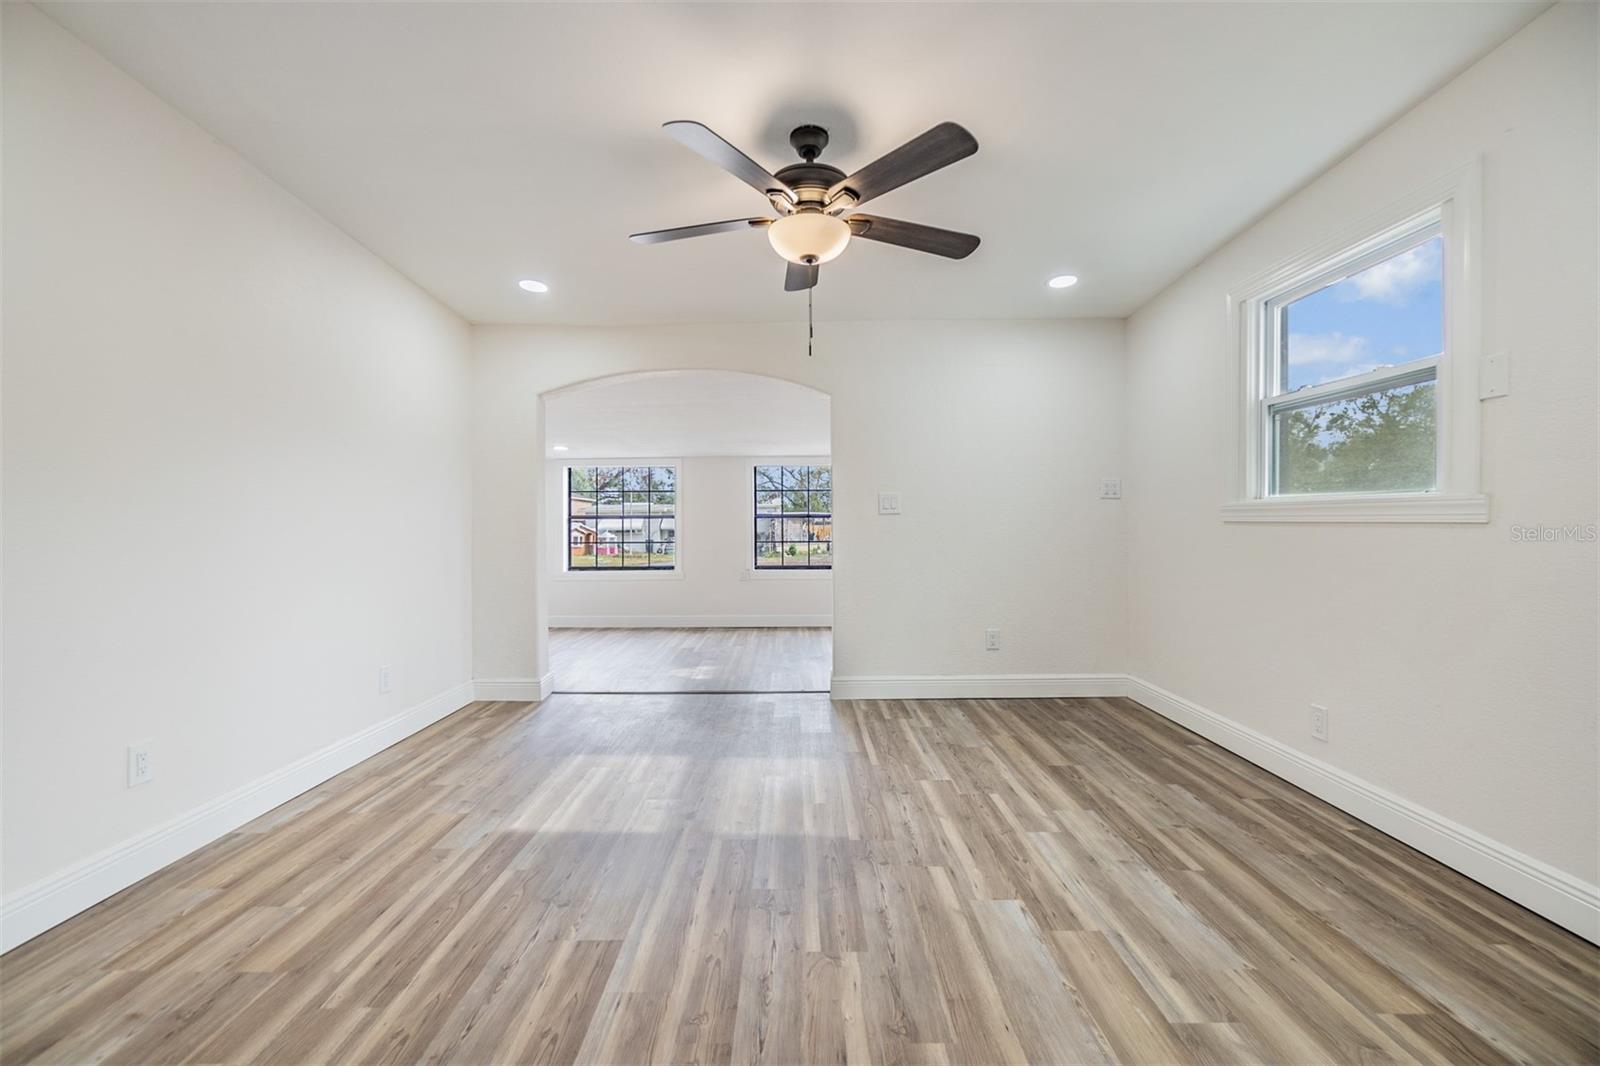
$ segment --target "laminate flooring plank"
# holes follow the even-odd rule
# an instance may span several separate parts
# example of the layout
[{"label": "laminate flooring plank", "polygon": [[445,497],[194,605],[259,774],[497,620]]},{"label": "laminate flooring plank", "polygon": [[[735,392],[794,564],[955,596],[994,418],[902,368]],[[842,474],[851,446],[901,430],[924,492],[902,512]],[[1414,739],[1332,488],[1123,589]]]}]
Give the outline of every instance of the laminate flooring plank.
[{"label": "laminate flooring plank", "polygon": [[[460,1063],[1148,1063],[1600,1063],[1600,950],[1136,704],[1118,700],[829,701],[825,694],[664,692],[555,695],[539,706],[504,701],[471,705],[0,957],[0,1059],[7,1063]],[[652,654],[668,684],[718,678],[721,632],[677,633]],[[810,660],[776,666],[763,656],[795,653],[810,637],[802,631],[735,648],[722,659],[763,682],[784,683]]]}]

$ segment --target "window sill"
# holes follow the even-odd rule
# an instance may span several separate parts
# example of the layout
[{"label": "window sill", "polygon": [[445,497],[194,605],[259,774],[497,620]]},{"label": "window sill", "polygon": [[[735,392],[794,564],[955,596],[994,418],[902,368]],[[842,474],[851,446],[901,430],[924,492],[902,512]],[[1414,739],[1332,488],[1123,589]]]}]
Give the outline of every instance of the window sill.
[{"label": "window sill", "polygon": [[772,568],[757,569],[752,567],[746,568],[745,575],[747,580],[784,580],[797,577],[815,579],[831,577],[832,569],[814,568],[801,568],[797,567],[792,569]]},{"label": "window sill", "polygon": [[1488,523],[1489,503],[1486,495],[1445,495],[1433,493],[1402,494],[1340,495],[1312,495],[1231,501],[1221,506],[1223,522],[1256,523]]},{"label": "window sill", "polygon": [[638,569],[630,571],[624,568],[598,568],[591,571],[583,571],[564,569],[557,571],[558,580],[585,581],[645,580],[650,581],[683,579],[683,572],[681,568],[669,570],[656,570]]}]

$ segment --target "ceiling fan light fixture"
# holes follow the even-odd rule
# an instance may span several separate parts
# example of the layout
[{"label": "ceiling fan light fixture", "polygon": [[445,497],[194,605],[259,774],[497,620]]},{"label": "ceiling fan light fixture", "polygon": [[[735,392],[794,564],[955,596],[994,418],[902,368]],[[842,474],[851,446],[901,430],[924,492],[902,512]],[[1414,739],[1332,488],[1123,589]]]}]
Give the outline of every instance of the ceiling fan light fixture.
[{"label": "ceiling fan light fixture", "polygon": [[825,128],[807,124],[791,130],[790,143],[802,159],[772,173],[702,123],[686,120],[664,123],[664,129],[678,141],[767,198],[777,218],[749,217],[629,234],[633,243],[652,244],[722,233],[766,229],[771,246],[787,263],[783,287],[787,292],[810,291],[818,284],[820,265],[838,258],[854,237],[956,260],[967,258],[981,243],[977,236],[890,218],[854,213],[861,204],[964,159],[979,150],[972,134],[954,122],[944,121],[851,174],[817,159],[830,140]]},{"label": "ceiling fan light fixture", "polygon": [[851,237],[850,227],[842,219],[817,211],[803,211],[779,218],[766,228],[769,240],[775,251],[790,262],[803,265],[817,265],[831,261],[844,251]]}]

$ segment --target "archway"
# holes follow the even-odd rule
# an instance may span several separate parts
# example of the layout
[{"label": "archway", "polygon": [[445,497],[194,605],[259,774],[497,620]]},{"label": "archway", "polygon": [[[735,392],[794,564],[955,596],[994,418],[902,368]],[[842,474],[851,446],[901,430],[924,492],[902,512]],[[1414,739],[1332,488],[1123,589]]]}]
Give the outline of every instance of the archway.
[{"label": "archway", "polygon": [[541,663],[553,692],[823,692],[829,688],[832,654],[833,563],[831,401],[824,391],[770,375],[725,369],[667,369],[611,374],[550,389],[540,395],[538,615]]}]

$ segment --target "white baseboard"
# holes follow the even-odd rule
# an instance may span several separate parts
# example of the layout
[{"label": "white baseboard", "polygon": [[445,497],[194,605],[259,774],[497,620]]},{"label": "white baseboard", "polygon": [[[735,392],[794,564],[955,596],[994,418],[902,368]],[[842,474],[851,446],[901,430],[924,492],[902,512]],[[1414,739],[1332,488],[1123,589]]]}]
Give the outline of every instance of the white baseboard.
[{"label": "white baseboard", "polygon": [[1600,943],[1600,888],[1507,846],[1373,784],[1141,679],[1126,678],[1126,696],[1137,702],[1509,898],[1593,943]]},{"label": "white baseboard", "polygon": [[497,702],[501,701],[540,702],[549,697],[554,689],[554,672],[548,672],[539,678],[478,679],[473,682],[474,698],[480,701]]},{"label": "white baseboard", "polygon": [[393,717],[377,723],[150,830],[114,846],[19,891],[0,902],[0,951],[6,951],[101,901],[472,702],[475,688],[471,682],[463,682]]},{"label": "white baseboard", "polygon": [[1127,677],[1121,674],[1012,674],[1008,675],[890,675],[832,676],[830,695],[835,700],[871,699],[1102,697],[1124,695]]},{"label": "white baseboard", "polygon": [[549,628],[724,628],[809,627],[832,628],[831,614],[815,615],[609,615],[553,616],[548,619]]}]

